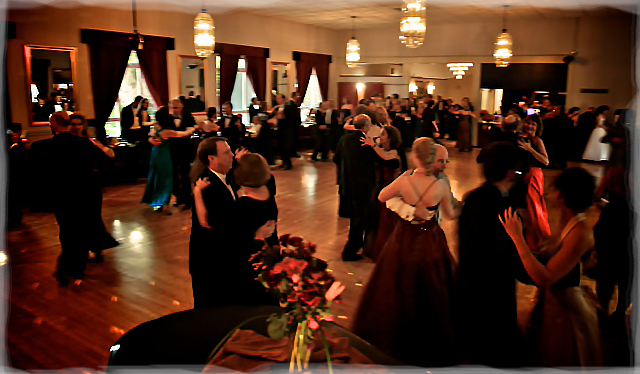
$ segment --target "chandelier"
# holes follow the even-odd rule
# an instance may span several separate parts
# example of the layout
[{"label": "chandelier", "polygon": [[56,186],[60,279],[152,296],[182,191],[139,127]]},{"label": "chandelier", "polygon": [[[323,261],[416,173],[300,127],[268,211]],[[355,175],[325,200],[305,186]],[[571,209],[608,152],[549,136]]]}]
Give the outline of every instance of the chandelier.
[{"label": "chandelier", "polygon": [[512,39],[510,35],[507,31],[506,24],[506,10],[507,6],[505,6],[505,10],[504,15],[502,32],[499,34],[495,44],[495,49],[494,53],[495,63],[497,67],[507,67],[509,64],[509,59],[513,56],[512,51]]},{"label": "chandelier", "polygon": [[355,29],[353,25],[355,21],[356,16],[352,16],[352,31],[354,35],[347,43],[346,52],[346,63],[349,68],[357,67],[360,60],[360,45],[355,36]]},{"label": "chandelier", "polygon": [[468,68],[473,66],[473,63],[448,63],[447,66],[457,79],[462,79],[465,74],[465,70],[466,71],[470,69]]},{"label": "chandelier", "polygon": [[197,56],[206,58],[214,52],[215,40],[214,32],[215,28],[213,18],[204,10],[196,16],[194,24],[194,43]]},{"label": "chandelier", "polygon": [[409,48],[417,48],[423,44],[426,30],[426,9],[423,4],[423,0],[405,0],[405,5],[403,9],[404,15],[400,24],[400,33],[399,40]]}]

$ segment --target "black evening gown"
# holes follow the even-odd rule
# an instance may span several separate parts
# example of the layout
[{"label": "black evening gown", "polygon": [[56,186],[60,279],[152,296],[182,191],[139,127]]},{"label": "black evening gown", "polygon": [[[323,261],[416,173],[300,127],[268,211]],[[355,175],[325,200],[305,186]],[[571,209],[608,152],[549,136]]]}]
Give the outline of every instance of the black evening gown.
[{"label": "black evening gown", "polygon": [[253,268],[252,264],[249,260],[252,255],[262,250],[264,241],[255,239],[255,232],[270,220],[277,221],[278,214],[278,210],[273,193],[268,200],[257,200],[248,196],[242,196],[238,198],[235,208],[241,221],[238,228],[237,249],[240,252],[244,262],[239,269],[237,289],[244,296],[245,300],[244,305],[278,305],[278,301],[275,296],[269,293],[263,285],[256,279],[258,274]]}]

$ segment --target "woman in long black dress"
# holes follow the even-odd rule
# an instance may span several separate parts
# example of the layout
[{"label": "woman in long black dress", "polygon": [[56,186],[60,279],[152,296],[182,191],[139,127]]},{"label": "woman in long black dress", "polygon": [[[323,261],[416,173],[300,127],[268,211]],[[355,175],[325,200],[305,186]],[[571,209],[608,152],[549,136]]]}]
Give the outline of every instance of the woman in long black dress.
[{"label": "woman in long black dress", "polygon": [[458,116],[459,120],[457,134],[458,132],[458,138],[456,147],[462,152],[470,152],[472,149],[471,135],[471,131],[472,119],[475,118],[474,107],[470,102],[468,97],[464,97],[461,104],[458,107]]},{"label": "woman in long black dress", "polygon": [[[375,197],[398,176],[401,165],[401,160],[399,152],[402,147],[402,139],[399,130],[394,127],[389,125],[385,125],[379,139],[379,144],[375,144],[372,138],[366,138],[365,145],[372,146],[382,160],[377,172],[377,179],[378,183],[373,195]],[[375,261],[379,256],[384,246],[394,227],[395,221],[394,213],[387,209],[383,203],[375,199],[372,203],[372,208],[370,213],[372,217],[372,225],[368,240],[365,244],[364,249],[364,254],[368,257]]]},{"label": "woman in long black dress", "polygon": [[[237,269],[234,276],[225,287],[234,287],[239,296],[235,303],[239,305],[279,305],[276,297],[268,293],[262,284],[256,279],[258,275],[253,268],[249,260],[251,256],[261,250],[265,240],[269,240],[275,231],[278,214],[278,210],[273,192],[268,185],[272,178],[269,166],[265,159],[258,154],[242,152],[237,159],[237,165],[233,171],[233,181],[240,187],[235,209],[236,216],[241,218],[235,231],[236,237],[236,246],[240,263],[228,265]],[[208,185],[208,181],[198,180],[194,189],[194,197],[198,216],[207,216],[199,214],[205,209],[202,200],[201,190]]]},{"label": "woman in long black dress", "polygon": [[631,194],[629,188],[629,174],[624,165],[617,165],[607,169],[596,193],[596,198],[606,200],[601,212],[599,219],[593,229],[597,259],[597,282],[596,289],[604,323],[608,320],[610,303],[615,286],[618,285],[618,298],[616,307],[611,319],[615,324],[624,326],[625,314],[631,303],[631,289],[634,277],[633,267],[634,263],[633,242],[633,237],[635,222],[635,214],[631,201]]},{"label": "woman in long black dress", "polygon": [[[454,259],[449,249],[445,235],[435,219],[421,219],[413,217],[425,217],[442,205],[444,215],[451,220],[459,214],[452,204],[451,192],[446,182],[438,179],[432,173],[436,149],[433,139],[419,138],[414,142],[412,152],[416,169],[401,176],[381,191],[379,201],[387,203],[387,207],[402,215],[385,245],[361,299],[352,331],[386,353],[407,364],[426,366],[449,366],[457,363],[454,331],[450,317],[451,312],[449,302],[454,280]],[[394,209],[400,205],[413,207],[414,212],[408,215]]]}]

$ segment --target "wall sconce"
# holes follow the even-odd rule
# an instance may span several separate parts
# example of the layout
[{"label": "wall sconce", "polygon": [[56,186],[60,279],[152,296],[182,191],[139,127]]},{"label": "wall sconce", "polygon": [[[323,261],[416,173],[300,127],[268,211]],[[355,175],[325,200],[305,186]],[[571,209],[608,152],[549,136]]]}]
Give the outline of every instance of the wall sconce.
[{"label": "wall sconce", "polygon": [[415,93],[418,91],[418,87],[415,82],[411,81],[413,82],[410,82],[409,87],[409,91]]},{"label": "wall sconce", "polygon": [[429,83],[427,87],[427,93],[431,95],[433,95],[434,92],[436,88],[436,86],[431,83]]}]

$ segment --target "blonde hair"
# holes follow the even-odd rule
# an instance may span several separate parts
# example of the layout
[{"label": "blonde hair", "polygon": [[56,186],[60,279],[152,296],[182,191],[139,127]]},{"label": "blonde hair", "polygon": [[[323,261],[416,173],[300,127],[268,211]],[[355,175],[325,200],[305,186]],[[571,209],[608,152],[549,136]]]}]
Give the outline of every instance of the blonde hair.
[{"label": "blonde hair", "polygon": [[412,151],[420,165],[415,165],[421,167],[427,170],[427,175],[431,174],[432,166],[434,162],[436,153],[436,149],[435,142],[430,138],[426,137],[422,137],[415,140],[412,147]]}]

